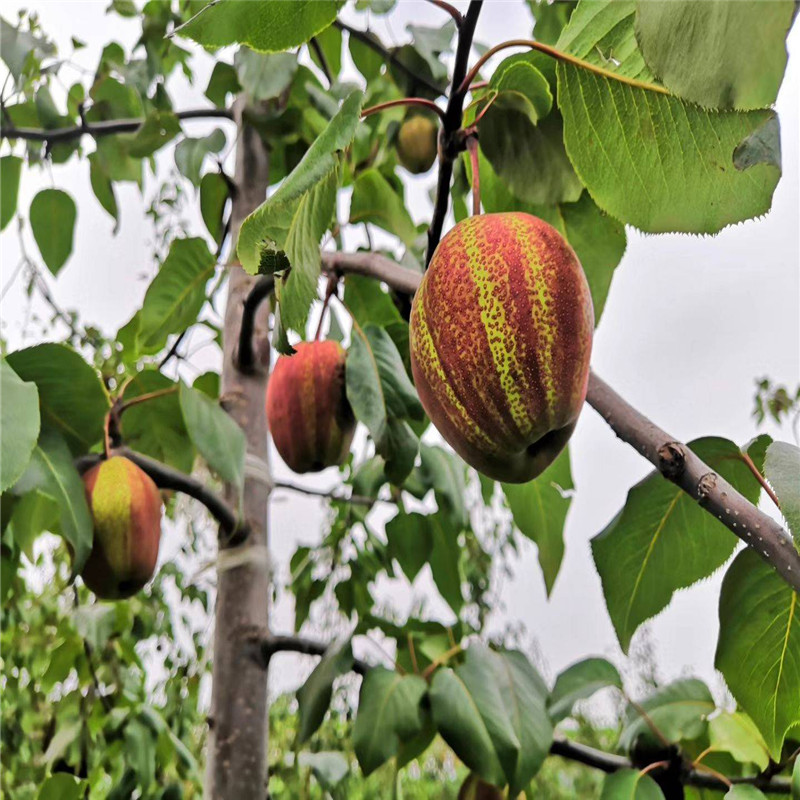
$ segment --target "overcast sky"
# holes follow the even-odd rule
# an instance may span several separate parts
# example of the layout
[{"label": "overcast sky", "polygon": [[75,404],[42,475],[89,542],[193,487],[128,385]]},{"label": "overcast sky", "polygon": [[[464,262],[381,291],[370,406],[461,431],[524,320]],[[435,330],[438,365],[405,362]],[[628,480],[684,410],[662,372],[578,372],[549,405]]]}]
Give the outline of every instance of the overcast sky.
[{"label": "overcast sky", "polygon": [[[777,105],[782,129],[783,177],[775,193],[772,211],[763,218],[728,228],[716,237],[648,236],[628,230],[628,249],[616,275],[594,344],[593,368],[635,406],[682,441],[713,433],[743,444],[757,433],[751,416],[754,378],[766,375],[792,386],[800,380],[800,218],[798,214],[798,164],[800,76],[800,34],[796,27],[788,48],[793,52]],[[542,655],[550,676],[573,661],[590,654],[604,654],[622,664],[588,543],[620,509],[629,488],[649,471],[649,465],[619,440],[592,409],[586,407],[572,441],[572,468],[577,491],[566,526],[566,557],[549,602],[546,598],[533,544],[524,541],[513,578],[502,583],[502,609],[492,617],[491,631],[519,622],[525,624],[527,645]],[[112,235],[113,222],[91,194],[87,161],[73,158],[67,165],[23,172],[18,206],[24,213],[39,189],[54,186],[69,191],[79,209],[73,255],[57,279],[47,279],[60,305],[80,312],[83,321],[111,334],[138,308],[152,272],[153,231],[137,188],[116,185],[121,222],[117,237]],[[690,672],[719,685],[713,667],[720,574],[676,595],[668,609],[647,626],[663,679]],[[62,55],[70,53],[69,36],[77,35],[89,45],[74,56],[77,63],[93,71],[103,45],[113,38],[130,48],[137,39],[137,24],[104,14],[108,1],[39,1],[26,4],[38,10],[44,30],[56,39]],[[283,493],[272,504],[270,523],[276,568],[282,576],[297,544],[318,542],[326,511],[322,502]],[[489,45],[529,32],[532,17],[523,2],[486,3],[475,39]],[[428,3],[403,1],[388,18],[373,18],[373,29],[389,42],[403,42],[407,23],[442,25],[447,16]],[[2,300],[2,332],[11,350],[34,343],[21,335],[28,315],[49,313],[40,301],[29,303],[18,279]],[[176,109],[207,105],[202,95],[213,61],[204,54],[196,63],[197,83],[193,89],[179,75],[170,84]],[[431,207],[428,194],[435,181],[434,172],[409,181],[407,203],[416,222],[428,221]],[[382,581],[381,594],[403,609],[432,586],[426,568],[411,589],[399,581]],[[14,223],[1,238],[3,287],[20,259],[20,249]],[[189,377],[220,364],[220,352],[197,337]],[[188,121],[183,126],[189,136],[200,136],[222,126],[232,144],[233,125],[224,121]],[[274,630],[287,631],[292,626],[292,601],[284,597],[273,611]],[[195,234],[205,233],[197,207],[189,204],[186,215]],[[306,484],[328,488],[335,484],[335,472],[303,479]],[[161,173],[175,168],[171,146],[157,156]],[[60,76],[68,87],[80,74],[65,65]],[[447,608],[434,600],[429,611],[447,622]],[[275,456],[273,469],[279,478],[294,477]],[[286,669],[272,677],[278,686],[293,682]],[[144,193],[149,200],[157,184],[148,174]],[[36,245],[26,231],[26,250],[38,257]],[[354,231],[346,240],[351,248],[361,243]],[[13,21],[13,5],[7,2],[3,12]],[[386,511],[374,511],[377,524]]]}]

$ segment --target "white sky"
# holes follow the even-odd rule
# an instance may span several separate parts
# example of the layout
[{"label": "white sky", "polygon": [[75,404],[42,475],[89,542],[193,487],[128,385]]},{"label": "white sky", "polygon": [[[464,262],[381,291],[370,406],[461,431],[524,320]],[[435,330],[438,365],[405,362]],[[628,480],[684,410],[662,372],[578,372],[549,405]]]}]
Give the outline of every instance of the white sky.
[{"label": "white sky", "polygon": [[[638,408],[682,441],[713,433],[744,443],[756,433],[751,415],[754,378],[766,375],[793,387],[800,379],[800,255],[798,185],[800,34],[796,25],[790,43],[791,58],[777,107],[781,121],[784,175],[775,193],[773,209],[765,218],[728,228],[716,237],[648,236],[629,230],[629,246],[615,277],[595,343],[592,363],[597,372]],[[618,440],[597,414],[587,406],[572,442],[573,473],[577,492],[567,523],[565,563],[548,602],[533,545],[525,541],[512,579],[504,580],[501,590],[502,605],[489,624],[494,632],[521,621],[526,626],[528,646],[544,656],[544,667],[551,677],[570,662],[591,654],[604,654],[623,664],[587,543],[622,507],[628,488],[649,471],[649,465]],[[146,178],[146,204],[130,184],[115,187],[122,220],[118,236],[112,236],[112,221],[91,193],[87,161],[74,158],[67,165],[23,172],[18,207],[25,213],[38,190],[52,185],[70,192],[79,206],[74,253],[57,279],[47,278],[60,305],[80,311],[83,321],[112,334],[138,308],[152,273],[152,229],[144,211],[157,184],[151,175]],[[647,626],[662,679],[690,672],[718,684],[713,667],[720,574],[676,595],[670,607]],[[32,0],[46,32],[55,38],[63,56],[70,52],[69,37],[76,34],[89,45],[75,56],[80,65],[94,69],[102,46],[113,37],[129,48],[136,40],[137,24],[104,15],[107,0]],[[318,542],[325,515],[323,503],[282,492],[272,504],[270,523],[275,566],[283,577],[296,544]],[[532,20],[524,2],[486,2],[475,40],[491,45],[530,32]],[[373,18],[373,29],[389,42],[403,42],[406,23],[442,25],[447,16],[428,3],[403,0],[388,19]],[[29,314],[49,314],[40,300],[29,305],[19,279],[2,300],[3,333],[11,350],[34,343],[21,335]],[[202,96],[213,61],[203,54],[197,61],[195,88],[178,76],[170,85],[176,109],[207,105]],[[436,179],[433,173],[408,180],[407,203],[416,222],[428,221],[431,207],[428,194]],[[14,223],[0,239],[4,287],[21,255]],[[379,594],[405,609],[412,602],[412,591],[400,581],[384,581]],[[227,121],[189,121],[183,125],[188,136],[200,136],[222,126],[230,138],[234,127]],[[275,631],[291,629],[292,602],[284,597],[273,611]],[[200,372],[219,366],[219,351],[208,345],[191,359]],[[286,660],[273,671],[274,686],[294,685],[297,673]],[[335,484],[335,472],[302,479],[307,485],[328,488]],[[157,157],[161,174],[175,167],[170,146]],[[426,568],[413,586],[415,598],[431,589]],[[187,208],[194,234],[206,233],[197,208]],[[276,477],[297,480],[275,456]],[[68,87],[80,74],[65,66],[61,76]],[[447,614],[440,601],[429,604],[430,614]],[[38,257],[36,245],[26,231],[26,250]],[[362,243],[353,233],[346,239],[350,248]],[[11,2],[4,10],[7,19],[15,20]]]}]

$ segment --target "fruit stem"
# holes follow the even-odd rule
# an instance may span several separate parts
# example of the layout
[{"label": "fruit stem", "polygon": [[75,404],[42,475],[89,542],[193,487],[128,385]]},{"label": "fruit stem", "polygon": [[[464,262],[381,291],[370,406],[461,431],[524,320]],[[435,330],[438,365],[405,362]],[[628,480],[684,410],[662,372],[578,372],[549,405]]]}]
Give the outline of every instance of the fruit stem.
[{"label": "fruit stem", "polygon": [[458,88],[458,93],[466,92],[474,80],[482,66],[495,54],[510,47],[527,47],[538,51],[558,60],[580,67],[603,77],[638,88],[669,95],[671,93],[665,88],[657,85],[636,80],[611,71],[559,50],[553,47],[534,40],[522,39],[515,39],[504,42],[493,47],[484,53],[468,73]]},{"label": "fruit stem", "polygon": [[119,404],[116,409],[116,413],[119,418],[126,410],[136,405],[161,397],[176,393],[178,390],[178,386],[175,386],[139,395],[125,402]]},{"label": "fruit stem", "polygon": [[403,98],[382,103],[376,105],[363,110],[361,114],[362,119],[380,111],[393,107],[406,105],[423,107],[436,113],[443,122],[445,118],[445,112],[432,101],[423,98],[413,97],[411,98]]},{"label": "fruit stem", "polygon": [[314,341],[319,341],[321,334],[326,312],[328,308],[331,296],[337,293],[339,278],[335,273],[331,273],[328,277],[327,285],[319,320],[314,339]]},{"label": "fruit stem", "polygon": [[479,215],[481,211],[480,177],[479,172],[478,143],[477,133],[470,133],[466,139],[466,145],[470,156],[472,172],[472,191],[473,205],[472,216]]},{"label": "fruit stem", "polygon": [[456,645],[436,658],[422,673],[422,677],[427,680],[437,667],[448,662],[453,657],[461,653],[463,649],[461,645]]},{"label": "fruit stem", "polygon": [[457,27],[460,28],[463,22],[463,16],[460,11],[444,0],[427,0],[434,5],[446,11],[452,17],[455,22]]},{"label": "fruit stem", "polygon": [[743,460],[768,495],[779,509],[781,508],[779,500],[771,487],[756,466],[747,452],[742,451],[741,456]]},{"label": "fruit stem", "polygon": [[113,405],[106,414],[104,418],[103,432],[104,450],[104,454],[106,459],[110,458],[111,447],[110,426],[112,414],[115,414],[115,409]]}]

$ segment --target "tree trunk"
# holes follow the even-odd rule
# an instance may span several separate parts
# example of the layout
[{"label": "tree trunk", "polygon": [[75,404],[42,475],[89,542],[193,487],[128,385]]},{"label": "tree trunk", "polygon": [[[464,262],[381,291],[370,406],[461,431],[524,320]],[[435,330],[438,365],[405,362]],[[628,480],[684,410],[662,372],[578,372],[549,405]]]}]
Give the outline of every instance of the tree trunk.
[{"label": "tree trunk", "polygon": [[[267,316],[265,303],[255,325],[256,356],[262,360],[254,374],[244,375],[235,366],[243,303],[254,281],[235,261],[235,243],[241,223],[265,198],[268,181],[269,155],[258,133],[242,121],[242,98],[235,104],[238,135],[235,181],[238,190],[232,206],[231,227],[232,251],[223,334],[224,359],[221,378],[221,403],[246,434],[248,464],[263,462],[263,471],[248,469],[254,476],[245,478],[243,511],[250,533],[242,544],[230,544],[220,534],[215,625],[212,698],[209,725],[205,797],[215,800],[246,800],[266,798],[266,757],[268,724],[267,671],[253,656],[252,638],[263,638],[268,633],[268,606],[270,587],[267,520],[269,485],[265,399],[270,348],[258,344],[267,342]],[[234,507],[239,507],[236,489],[226,486],[226,496]]]}]

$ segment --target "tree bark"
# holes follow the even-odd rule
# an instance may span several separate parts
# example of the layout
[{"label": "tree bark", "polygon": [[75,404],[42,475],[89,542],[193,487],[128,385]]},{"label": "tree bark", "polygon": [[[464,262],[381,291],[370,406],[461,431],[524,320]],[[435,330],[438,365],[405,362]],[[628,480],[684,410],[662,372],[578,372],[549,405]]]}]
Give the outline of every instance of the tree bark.
[{"label": "tree bark", "polygon": [[[235,241],[244,218],[263,202],[268,184],[269,154],[257,132],[242,122],[243,105],[240,97],[234,108],[238,137],[235,179],[237,190],[231,209],[232,250],[223,334],[224,358],[221,379],[221,403],[245,433],[249,465],[264,466],[245,479],[242,512],[250,533],[243,542],[233,541],[220,531],[215,624],[213,674],[205,796],[214,800],[248,800],[266,797],[266,759],[268,724],[267,670],[252,658],[252,639],[268,635],[268,610],[270,587],[267,518],[270,485],[267,463],[267,431],[265,403],[269,357],[268,345],[257,348],[260,368],[244,375],[237,367],[236,360],[243,304],[255,281],[235,261]],[[256,321],[254,339],[264,345],[267,341],[267,305],[263,303]],[[225,486],[226,499],[234,508],[238,506],[238,492],[233,486]]]}]

